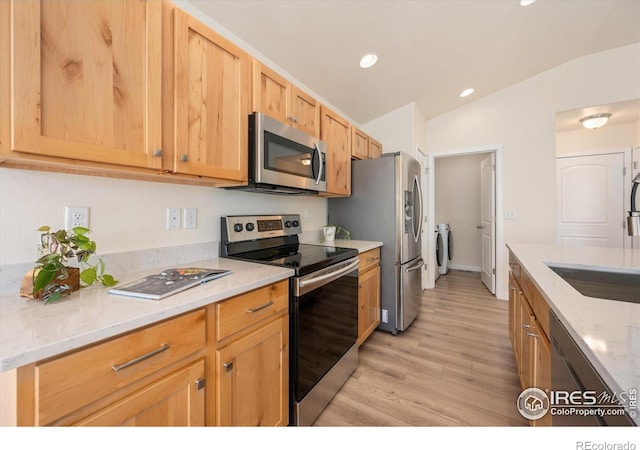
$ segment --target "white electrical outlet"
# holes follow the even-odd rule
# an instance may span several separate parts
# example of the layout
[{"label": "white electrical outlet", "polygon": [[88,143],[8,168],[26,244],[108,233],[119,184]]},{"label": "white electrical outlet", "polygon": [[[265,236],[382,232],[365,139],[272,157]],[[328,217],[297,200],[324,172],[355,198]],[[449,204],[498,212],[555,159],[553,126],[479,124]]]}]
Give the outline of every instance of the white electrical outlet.
[{"label": "white electrical outlet", "polygon": [[65,209],[65,229],[70,230],[76,227],[80,227],[89,228],[89,207],[71,207],[67,206]]},{"label": "white electrical outlet", "polygon": [[197,208],[184,208],[183,223],[183,228],[188,229],[193,229],[197,228]]},{"label": "white electrical outlet", "polygon": [[181,228],[181,208],[167,208],[167,230],[173,230]]}]

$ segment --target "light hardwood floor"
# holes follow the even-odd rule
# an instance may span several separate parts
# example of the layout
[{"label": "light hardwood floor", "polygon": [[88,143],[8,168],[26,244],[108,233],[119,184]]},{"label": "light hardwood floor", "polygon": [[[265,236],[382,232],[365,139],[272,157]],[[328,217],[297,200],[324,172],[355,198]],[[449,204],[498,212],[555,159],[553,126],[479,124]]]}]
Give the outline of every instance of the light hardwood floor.
[{"label": "light hardwood floor", "polygon": [[420,314],[409,328],[396,336],[378,330],[360,347],[358,368],[315,422],[313,426],[527,426],[527,422],[516,410],[516,400],[521,391],[507,326],[508,302],[495,299],[481,283],[479,273],[451,271],[437,280],[435,290],[424,290]]}]

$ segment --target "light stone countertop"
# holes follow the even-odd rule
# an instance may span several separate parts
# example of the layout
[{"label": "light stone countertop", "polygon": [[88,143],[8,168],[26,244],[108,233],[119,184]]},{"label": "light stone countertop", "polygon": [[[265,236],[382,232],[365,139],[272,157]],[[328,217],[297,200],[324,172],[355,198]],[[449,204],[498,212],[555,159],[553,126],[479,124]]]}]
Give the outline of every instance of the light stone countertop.
[{"label": "light stone countertop", "polygon": [[371,241],[353,240],[341,239],[336,239],[333,241],[322,241],[319,239],[314,239],[303,243],[317,245],[350,248],[358,250],[359,253],[363,253],[370,250],[383,246],[383,242]]},{"label": "light stone countertop", "polygon": [[[108,289],[100,285],[84,288],[58,302],[46,305],[25,299],[13,294],[0,297],[0,371],[9,370],[139,328],[249,291],[294,276],[294,271],[289,269],[222,258],[216,258],[174,266],[179,267],[199,267],[232,270],[231,274],[159,300],[151,300],[108,294]],[[121,285],[170,267],[163,267],[118,277]]]},{"label": "light stone countertop", "polygon": [[[631,388],[640,389],[640,304],[620,301],[593,298],[582,295],[548,267],[547,263],[578,265],[582,268],[597,269],[605,268],[640,274],[640,250],[624,249],[620,248],[566,247],[547,245],[514,243],[507,245],[567,330],[610,389],[617,392],[628,392]],[[640,286],[638,286],[638,295],[640,298]]]}]

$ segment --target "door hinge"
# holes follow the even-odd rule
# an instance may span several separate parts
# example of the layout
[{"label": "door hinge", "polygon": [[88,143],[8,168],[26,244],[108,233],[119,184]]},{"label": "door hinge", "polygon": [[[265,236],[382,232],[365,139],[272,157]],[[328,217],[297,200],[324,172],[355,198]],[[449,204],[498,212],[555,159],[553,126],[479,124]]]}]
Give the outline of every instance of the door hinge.
[{"label": "door hinge", "polygon": [[496,275],[494,274],[496,274],[496,269],[494,268],[492,268],[492,274]]},{"label": "door hinge", "polygon": [[623,167],[623,176],[626,176],[627,172],[627,168],[625,167]]}]

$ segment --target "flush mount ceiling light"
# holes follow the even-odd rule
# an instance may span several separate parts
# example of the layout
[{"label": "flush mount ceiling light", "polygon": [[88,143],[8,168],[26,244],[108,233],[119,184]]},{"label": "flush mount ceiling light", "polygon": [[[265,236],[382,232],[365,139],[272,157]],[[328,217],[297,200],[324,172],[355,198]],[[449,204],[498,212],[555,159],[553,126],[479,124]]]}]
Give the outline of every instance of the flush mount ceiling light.
[{"label": "flush mount ceiling light", "polygon": [[608,113],[599,113],[601,114],[596,114],[585,117],[579,120],[586,129],[596,129],[606,124],[608,120],[612,115]]},{"label": "flush mount ceiling light", "polygon": [[367,54],[361,58],[360,63],[360,67],[364,69],[369,68],[376,64],[376,63],[378,59],[377,55],[373,54]]},{"label": "flush mount ceiling light", "polygon": [[458,95],[463,98],[464,97],[471,95],[474,91],[474,89],[473,88],[469,88],[464,90]]},{"label": "flush mount ceiling light", "polygon": [[522,6],[526,6],[530,5],[536,1],[534,0],[520,0],[520,5]]}]

